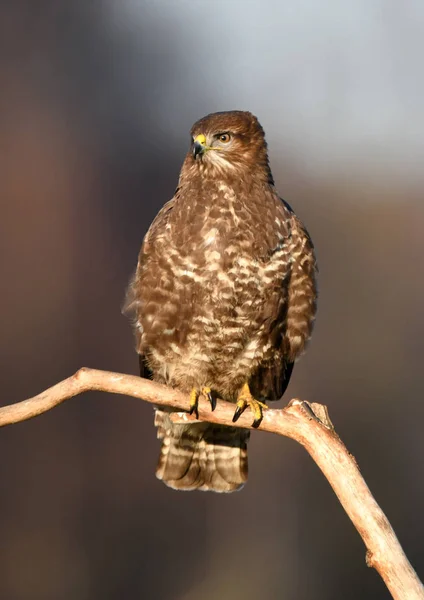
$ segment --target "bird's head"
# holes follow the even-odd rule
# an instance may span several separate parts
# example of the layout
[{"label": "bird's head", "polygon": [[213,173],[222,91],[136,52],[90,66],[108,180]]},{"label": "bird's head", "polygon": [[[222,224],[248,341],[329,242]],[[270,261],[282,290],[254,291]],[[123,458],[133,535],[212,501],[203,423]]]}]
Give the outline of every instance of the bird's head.
[{"label": "bird's head", "polygon": [[195,123],[191,130],[191,148],[186,158],[185,165],[191,172],[197,171],[205,177],[244,177],[253,172],[261,172],[267,181],[272,183],[272,178],[268,163],[267,146],[263,130],[256,117],[249,112],[243,111],[229,111],[209,114]]}]

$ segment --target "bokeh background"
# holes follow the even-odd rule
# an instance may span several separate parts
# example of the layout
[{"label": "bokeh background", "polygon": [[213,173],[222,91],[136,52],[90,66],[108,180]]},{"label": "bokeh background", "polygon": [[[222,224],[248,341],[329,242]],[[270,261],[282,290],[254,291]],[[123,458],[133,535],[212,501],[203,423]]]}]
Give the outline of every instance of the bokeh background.
[{"label": "bokeh background", "polygon": [[[305,221],[316,245],[320,268],[320,304],[314,337],[308,352],[296,368],[287,394],[327,404],[339,434],[357,459],[368,484],[386,512],[418,574],[424,576],[423,516],[424,330],[424,168],[424,6],[421,1],[250,0],[65,0],[3,0],[0,5],[0,299],[0,340],[2,405],[28,398],[84,366],[137,373],[131,328],[119,311],[145,230],[162,204],[173,195],[193,121],[215,110],[246,109],[257,114],[267,133],[273,170],[279,191]],[[93,393],[74,399],[39,418],[0,430],[0,599],[5,600],[133,600],[293,599],[297,600],[384,599],[390,596],[377,574],[365,566],[364,546],[323,476],[302,448],[288,439],[254,432],[250,445],[250,481],[242,492],[228,496],[173,492],[153,477],[158,453],[151,405],[128,398]]]}]

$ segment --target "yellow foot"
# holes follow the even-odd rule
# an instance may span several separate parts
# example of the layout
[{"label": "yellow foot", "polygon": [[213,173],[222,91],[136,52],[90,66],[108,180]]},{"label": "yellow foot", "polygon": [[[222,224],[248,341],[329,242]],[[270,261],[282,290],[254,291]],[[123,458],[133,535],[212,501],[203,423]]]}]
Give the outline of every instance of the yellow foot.
[{"label": "yellow foot", "polygon": [[242,388],[238,395],[236,409],[232,421],[236,422],[247,407],[249,406],[254,416],[254,420],[252,426],[256,428],[260,425],[263,417],[263,409],[268,409],[266,404],[255,399],[252,395],[249,388],[247,382]]},{"label": "yellow foot", "polygon": [[216,399],[210,387],[203,387],[199,390],[198,388],[193,388],[190,393],[190,405],[189,414],[195,413],[197,419],[199,418],[198,411],[198,404],[200,393],[207,397],[211,405],[211,411],[215,410],[216,404]]}]

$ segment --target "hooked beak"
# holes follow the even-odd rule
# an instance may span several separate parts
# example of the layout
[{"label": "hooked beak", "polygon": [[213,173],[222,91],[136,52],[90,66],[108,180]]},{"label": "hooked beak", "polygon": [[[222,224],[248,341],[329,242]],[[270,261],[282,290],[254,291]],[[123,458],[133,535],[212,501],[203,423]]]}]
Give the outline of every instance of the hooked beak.
[{"label": "hooked beak", "polygon": [[193,146],[193,155],[195,159],[199,156],[201,156],[207,149],[206,143],[206,139],[205,135],[201,134],[200,134],[194,139]]}]

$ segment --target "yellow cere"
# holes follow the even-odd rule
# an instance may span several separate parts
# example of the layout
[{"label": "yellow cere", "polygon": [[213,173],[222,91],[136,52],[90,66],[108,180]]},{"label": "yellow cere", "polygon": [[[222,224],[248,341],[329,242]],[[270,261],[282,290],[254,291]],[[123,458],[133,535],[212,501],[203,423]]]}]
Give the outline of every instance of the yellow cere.
[{"label": "yellow cere", "polygon": [[194,140],[194,142],[197,142],[204,146],[206,145],[206,138],[204,134],[198,134]]}]

